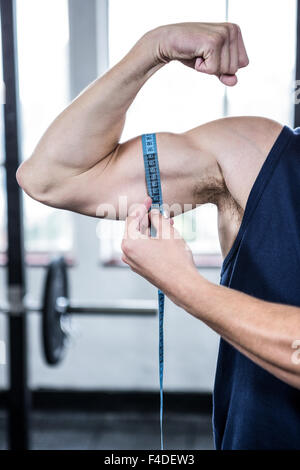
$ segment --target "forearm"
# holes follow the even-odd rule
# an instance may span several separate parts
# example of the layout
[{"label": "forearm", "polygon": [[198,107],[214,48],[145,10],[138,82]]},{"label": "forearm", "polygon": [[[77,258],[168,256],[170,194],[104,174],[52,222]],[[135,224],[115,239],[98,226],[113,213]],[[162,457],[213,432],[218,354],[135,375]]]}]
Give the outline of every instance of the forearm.
[{"label": "forearm", "polygon": [[[56,134],[60,143],[57,147],[59,154],[55,156],[66,165],[75,165],[81,168],[89,168],[113,151],[119,141],[124,124],[126,112],[144,83],[163,65],[156,57],[156,43],[160,34],[154,30],[143,36],[120,62],[92,84],[82,93],[73,102],[58,118],[53,124],[52,129]],[[43,141],[47,142],[49,135],[45,134]],[[53,134],[48,141],[53,143]],[[61,136],[65,142],[63,146]]]},{"label": "forearm", "polygon": [[181,290],[180,298],[173,299],[191,314],[203,321],[241,352],[274,375],[293,386],[300,388],[300,365],[295,363],[292,359],[294,350],[292,345],[295,341],[300,339],[300,308],[266,302],[222,286],[217,286],[206,281],[199,275],[193,273],[185,283],[186,287]]}]

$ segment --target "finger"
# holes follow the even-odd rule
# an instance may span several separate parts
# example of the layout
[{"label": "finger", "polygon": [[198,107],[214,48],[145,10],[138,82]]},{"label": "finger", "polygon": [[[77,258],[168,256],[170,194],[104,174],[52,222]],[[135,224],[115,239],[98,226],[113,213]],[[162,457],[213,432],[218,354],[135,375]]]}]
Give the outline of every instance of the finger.
[{"label": "finger", "polygon": [[230,39],[229,34],[226,34],[226,38],[223,46],[221,51],[220,64],[220,72],[219,70],[220,75],[227,74],[231,73],[230,72]]},{"label": "finger", "polygon": [[204,60],[202,57],[198,57],[195,62],[194,68],[196,69],[194,70],[200,71],[200,67]]},{"label": "finger", "polygon": [[149,216],[148,211],[143,217],[141,221],[140,222],[140,226],[139,228],[141,233],[147,235],[148,235],[150,226]]},{"label": "finger", "polygon": [[241,68],[245,67],[249,64],[249,60],[244,43],[241,31],[238,25],[238,60],[239,68]]},{"label": "finger", "polygon": [[140,230],[140,224],[141,222],[148,213],[152,201],[150,197],[147,197],[143,203],[141,204],[133,204],[129,209],[129,214],[126,219],[125,227],[125,231],[129,235],[128,231],[129,227],[133,232],[137,230]]},{"label": "finger", "polygon": [[236,84],[237,80],[235,79],[234,74],[231,74],[231,53],[229,37],[228,37],[222,49],[221,58],[221,62],[219,78],[222,83],[228,86],[232,86]]},{"label": "finger", "polygon": [[232,24],[227,23],[225,27],[227,32],[226,37],[224,44],[222,48],[221,57],[221,62],[219,78],[221,82],[227,86],[232,86],[236,85],[237,81],[236,73],[238,69],[238,55],[237,32],[237,26]]},{"label": "finger", "polygon": [[197,70],[203,73],[214,75],[220,75],[221,55],[222,48],[226,39],[224,35],[218,33],[211,37],[207,45],[207,49],[202,52],[201,56],[202,60],[196,61],[197,65]]},{"label": "finger", "polygon": [[144,200],[144,204],[146,208],[147,212],[148,212],[151,206],[152,202],[152,200],[150,196],[146,196],[148,197]]},{"label": "finger", "polygon": [[203,73],[211,75],[215,75],[219,74],[220,64],[220,54],[217,54],[213,52],[211,52],[200,64],[197,70]]},{"label": "finger", "polygon": [[237,25],[233,24],[232,23],[229,27],[229,34],[230,40],[229,38],[230,50],[230,62],[229,71],[228,71],[230,75],[235,75],[237,72],[239,67],[238,62],[239,64],[239,60],[238,39],[238,29]]},{"label": "finger", "polygon": [[139,220],[138,217],[130,216],[129,215],[126,219],[125,224],[125,228],[123,240],[137,240],[140,236],[139,224]]},{"label": "finger", "polygon": [[150,206],[151,206],[151,198],[149,198],[147,197],[143,203],[132,204],[129,209],[128,214],[129,217],[137,217],[141,220],[148,211]]},{"label": "finger", "polygon": [[151,225],[155,228],[156,232],[156,238],[160,237],[161,238],[167,239],[171,238],[171,234],[173,230],[173,228],[169,218],[162,215],[157,209],[153,209],[150,213],[150,217]]},{"label": "finger", "polygon": [[140,220],[140,229],[141,233],[146,235],[149,236],[150,228],[149,214],[148,213],[149,209],[151,208],[152,200],[150,196],[147,196],[143,203],[145,207],[145,211],[142,216]]},{"label": "finger", "polygon": [[129,265],[129,261],[127,257],[124,255],[121,257],[121,259],[125,264]]},{"label": "finger", "polygon": [[131,239],[135,240],[139,238],[140,234],[140,226],[141,216],[137,209],[135,212],[131,210],[131,215],[128,216],[125,221],[125,224],[124,239]]}]

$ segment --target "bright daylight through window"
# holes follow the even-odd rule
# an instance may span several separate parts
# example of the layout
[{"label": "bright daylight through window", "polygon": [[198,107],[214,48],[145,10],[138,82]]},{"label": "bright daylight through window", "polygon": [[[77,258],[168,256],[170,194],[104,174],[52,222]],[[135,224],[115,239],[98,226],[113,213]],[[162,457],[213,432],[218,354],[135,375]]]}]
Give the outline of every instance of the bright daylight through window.
[{"label": "bright daylight through window", "polygon": [[[18,47],[21,119],[22,132],[21,137],[21,149],[23,158],[28,158],[43,133],[51,122],[68,103],[69,99],[68,84],[68,44],[69,38],[68,15],[68,0],[17,0],[17,7]],[[50,208],[35,201],[25,195],[25,243],[27,252],[69,252],[72,248],[72,217],[70,213]]]},{"label": "bright daylight through window", "polygon": [[[294,63],[289,60],[294,54],[284,54],[285,49],[295,50],[295,20],[296,2],[291,0],[287,9],[287,2],[283,0],[272,2],[272,21],[267,26],[272,29],[265,40],[274,44],[265,44],[265,48],[261,48],[258,43],[260,36],[256,31],[264,28],[264,19],[268,16],[269,2],[229,0],[228,5],[229,20],[241,25],[251,62],[246,73],[239,71],[239,85],[229,90],[220,85],[217,79],[198,74],[179,63],[170,63],[151,78],[141,90],[128,112],[122,141],[143,133],[164,131],[181,132],[212,120],[228,115],[262,115],[293,126],[293,97]],[[187,2],[180,0],[149,1],[129,0],[125,2],[109,0],[109,57],[111,66],[121,59],[132,46],[146,31],[163,24],[188,21],[226,21],[226,1],[216,0],[205,2],[194,0]],[[221,260],[217,229],[217,207],[208,204],[175,218],[175,225],[189,244],[194,254],[197,264],[211,266],[220,264]],[[119,264],[121,252],[120,247],[123,230],[123,223],[103,220],[99,224],[100,249],[102,262],[110,264]],[[285,73],[278,75],[278,56]],[[128,16],[128,8],[136,14]],[[268,50],[267,62],[264,50]],[[259,9],[260,16],[255,15]],[[276,32],[280,29],[280,37]],[[253,21],[248,21],[252,15]],[[252,27],[254,21],[256,26]]]},{"label": "bright daylight through window", "polygon": [[[295,50],[295,22],[296,0],[289,1],[279,0],[272,2],[272,21],[267,25],[271,29],[262,49],[258,43],[260,35],[255,32],[263,29],[264,20],[268,13],[268,2],[229,0],[228,19],[241,25],[251,63],[246,72],[240,70],[238,86],[227,90],[218,83],[217,79],[201,75],[175,62],[162,69],[147,82],[128,111],[122,141],[143,133],[164,131],[181,132],[226,115],[261,115],[276,119],[284,124],[293,125],[294,62],[289,59],[295,54],[284,54],[285,50]],[[68,84],[69,80],[68,59],[69,30],[68,23],[68,0],[17,0],[18,51],[19,65],[21,125],[21,150],[23,158],[28,158],[37,142],[50,123],[69,102]],[[159,25],[173,22],[196,21],[226,21],[226,0],[201,1],[161,0],[129,0],[125,2],[109,0],[109,62],[111,66],[121,59],[138,39],[147,31]],[[72,214],[47,207],[34,201],[25,195],[25,239],[27,252],[70,252],[72,248]],[[217,212],[214,206],[206,205],[176,218],[175,225],[190,245],[199,265],[216,265],[221,261],[217,230]],[[97,233],[100,239],[100,252],[102,262],[120,264],[120,247],[123,230],[123,222],[99,221]],[[6,222],[3,216],[0,221],[0,252],[4,253],[6,246]],[[0,166],[0,210],[5,215],[4,172]],[[3,147],[3,118],[1,113],[0,120],[0,146]],[[280,56],[280,67],[285,70],[284,74],[276,73]],[[0,151],[0,164],[3,159],[4,152]],[[128,15],[128,10],[135,11],[135,15]],[[251,14],[256,26],[252,28]],[[265,50],[269,50],[266,61]],[[281,35],[276,34],[280,27]],[[255,14],[259,8],[260,16]],[[2,72],[0,65],[0,81]]]}]

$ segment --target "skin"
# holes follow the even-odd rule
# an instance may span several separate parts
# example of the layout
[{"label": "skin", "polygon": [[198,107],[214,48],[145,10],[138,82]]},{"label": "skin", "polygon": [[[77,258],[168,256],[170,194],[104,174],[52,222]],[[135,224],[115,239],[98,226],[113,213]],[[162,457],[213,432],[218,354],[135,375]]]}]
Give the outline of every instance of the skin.
[{"label": "skin", "polygon": [[126,228],[122,244],[123,256],[123,261],[130,266],[132,270],[142,276],[162,291],[176,304],[205,323],[246,356],[281,380],[296,388],[300,389],[300,381],[299,364],[295,364],[291,359],[293,351],[292,344],[299,337],[300,327],[300,308],[262,301],[229,288],[212,284],[199,274],[194,264],[192,254],[186,244],[173,227],[170,219],[164,218],[156,209],[150,212],[151,224],[155,227],[157,234],[155,238],[151,238],[147,230],[148,210],[151,204],[151,199],[147,198],[144,203],[126,219]]},{"label": "skin", "polygon": [[[119,196],[127,196],[129,212],[123,244],[124,260],[132,269],[160,288],[176,303],[211,327],[251,359],[285,382],[300,388],[300,368],[291,361],[292,343],[300,334],[300,316],[297,308],[266,303],[229,289],[211,284],[199,275],[193,263],[191,254],[168,220],[152,213],[152,224],[170,229],[171,236],[163,237],[159,228],[157,240],[148,236],[148,220],[147,211],[150,201],[145,199],[146,189],[140,135],[120,144],[127,111],[140,89],[153,74],[174,59],[198,72],[216,76],[221,85],[236,86],[238,69],[248,65],[248,58],[239,26],[228,23],[179,23],[159,27],[146,33],[133,47],[123,59],[79,95],[53,122],[42,137],[33,153],[18,169],[17,180],[28,195],[45,204],[95,217],[125,218],[128,214],[119,210]],[[218,228],[222,252],[225,257],[236,237],[251,188],[269,152],[282,129],[282,125],[272,120],[256,117],[236,117],[216,120],[181,133],[157,132],[157,141],[164,202],[173,207],[168,215],[173,216],[185,210],[207,202],[216,204],[218,211]],[[138,202],[140,207],[131,208]]]}]

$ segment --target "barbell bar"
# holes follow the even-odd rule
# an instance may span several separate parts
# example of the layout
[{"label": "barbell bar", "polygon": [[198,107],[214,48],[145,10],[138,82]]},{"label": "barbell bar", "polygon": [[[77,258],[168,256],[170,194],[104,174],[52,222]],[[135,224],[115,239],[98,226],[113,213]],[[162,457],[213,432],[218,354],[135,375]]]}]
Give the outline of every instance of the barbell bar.
[{"label": "barbell bar", "polygon": [[[71,303],[64,297],[58,297],[56,304],[56,309],[60,311],[64,309],[64,313],[75,315],[98,315],[102,314],[104,315],[145,316],[153,316],[157,314],[157,307],[154,305],[157,303],[150,300],[125,300],[92,302],[86,301],[83,303],[75,301]],[[30,313],[41,313],[43,307],[37,302],[29,301],[24,303],[24,311]],[[0,303],[0,313],[9,314],[11,309],[8,303]]]},{"label": "barbell bar", "polygon": [[[83,303],[70,301],[69,296],[69,283],[66,263],[64,257],[57,257],[50,262],[47,269],[44,285],[42,305],[32,302],[24,300],[21,306],[22,312],[29,313],[42,313],[42,340],[44,354],[46,362],[50,365],[55,365],[61,362],[66,352],[68,340],[70,336],[70,320],[72,315],[113,315],[140,316],[145,317],[157,315],[157,302],[149,300],[116,300],[112,302],[107,301],[94,303],[88,302]],[[11,314],[13,310],[9,304],[2,304],[0,307],[0,313]]]}]

